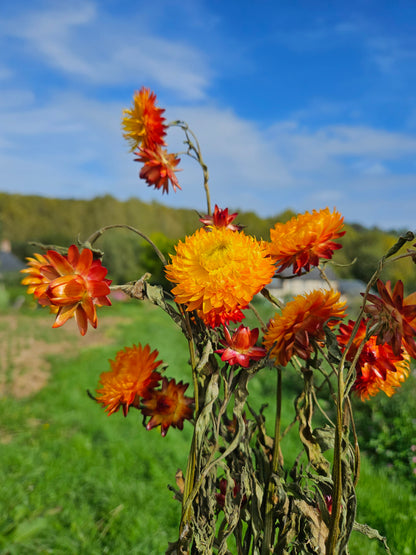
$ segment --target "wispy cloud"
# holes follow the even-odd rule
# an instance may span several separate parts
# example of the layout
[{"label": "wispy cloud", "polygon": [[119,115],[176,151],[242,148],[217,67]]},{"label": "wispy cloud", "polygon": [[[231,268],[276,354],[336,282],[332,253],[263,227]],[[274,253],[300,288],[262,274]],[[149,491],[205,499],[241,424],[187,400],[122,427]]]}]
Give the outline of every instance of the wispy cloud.
[{"label": "wispy cloud", "polygon": [[391,28],[383,18],[365,16],[362,12],[353,9],[346,17],[344,13],[332,12],[315,16],[299,22],[289,30],[283,27],[278,29],[274,36],[275,40],[291,50],[300,53],[308,53],[316,51],[328,51],[337,48],[345,48],[362,51],[363,61],[367,62],[368,66],[376,69],[382,73],[398,75],[402,71],[408,72],[412,71],[416,57],[416,41],[413,28],[407,29],[403,25],[400,33]]},{"label": "wispy cloud", "polygon": [[81,3],[61,4],[26,11],[4,21],[1,27],[2,32],[9,37],[19,39],[25,48],[27,57],[42,59],[44,63],[69,77],[80,78],[89,83],[108,85],[118,85],[135,84],[149,81],[160,87],[174,92],[186,99],[200,99],[205,96],[211,72],[205,55],[194,46],[178,39],[171,40],[146,32],[145,27],[137,28],[137,18],[133,21],[119,21],[115,16],[111,23],[93,2],[86,1]]},{"label": "wispy cloud", "polygon": [[410,40],[405,37],[401,38],[388,36],[374,36],[367,39],[367,46],[370,60],[384,73],[398,75],[403,65],[406,65],[407,70],[412,70],[416,60],[416,41],[414,37],[411,37]]}]

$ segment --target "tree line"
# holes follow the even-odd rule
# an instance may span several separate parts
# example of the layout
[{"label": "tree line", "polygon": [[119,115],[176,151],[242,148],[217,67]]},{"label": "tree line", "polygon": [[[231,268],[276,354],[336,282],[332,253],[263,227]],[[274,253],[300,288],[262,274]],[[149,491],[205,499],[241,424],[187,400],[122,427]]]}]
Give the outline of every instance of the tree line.
[{"label": "tree line", "polygon": [[[32,242],[68,246],[78,239],[84,241],[95,231],[109,224],[124,224],[138,229],[152,239],[166,256],[173,252],[177,241],[194,232],[199,225],[199,215],[195,210],[172,208],[157,202],[146,203],[136,198],[120,201],[109,195],[87,200],[47,198],[41,196],[0,193],[0,239],[10,239],[13,253],[22,260],[40,249],[28,244]],[[368,281],[375,269],[377,262],[397,240],[401,231],[389,231],[347,223],[345,227],[347,233],[339,241],[344,247],[335,253],[333,269],[340,278]],[[134,280],[145,272],[151,272],[154,282],[163,280],[163,271],[150,246],[137,235],[126,230],[116,229],[103,234],[95,245],[104,252],[103,262],[109,270],[110,277],[117,283]],[[259,239],[269,240],[269,230],[275,223],[288,221],[295,213],[289,209],[271,218],[261,218],[253,212],[240,212],[236,221],[245,226],[245,231]],[[416,268],[410,259],[404,259],[384,270],[383,279],[391,279],[393,283],[401,278],[412,291],[416,290]]]}]

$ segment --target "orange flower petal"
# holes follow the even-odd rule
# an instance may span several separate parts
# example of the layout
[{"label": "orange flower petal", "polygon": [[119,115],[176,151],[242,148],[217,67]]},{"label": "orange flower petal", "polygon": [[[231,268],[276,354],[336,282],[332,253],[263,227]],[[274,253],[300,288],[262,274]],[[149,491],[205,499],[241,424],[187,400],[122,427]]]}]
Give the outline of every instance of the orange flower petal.
[{"label": "orange flower petal", "polygon": [[76,303],[75,305],[61,306],[58,311],[55,321],[52,327],[55,328],[59,327],[66,323],[66,321],[67,321],[74,316],[77,307]]},{"label": "orange flower petal", "polygon": [[61,276],[74,273],[74,269],[66,257],[55,251],[50,250],[46,253],[49,259],[52,266]]},{"label": "orange flower petal", "polygon": [[77,273],[81,275],[87,274],[91,266],[93,259],[93,255],[91,250],[89,249],[83,249],[76,264],[74,266],[76,274]]},{"label": "orange flower petal", "polygon": [[97,321],[96,317],[93,319],[89,318],[86,312],[82,306],[79,305],[76,307],[75,318],[79,330],[82,336],[86,334],[88,326],[88,322],[89,320],[94,329],[97,327]]}]

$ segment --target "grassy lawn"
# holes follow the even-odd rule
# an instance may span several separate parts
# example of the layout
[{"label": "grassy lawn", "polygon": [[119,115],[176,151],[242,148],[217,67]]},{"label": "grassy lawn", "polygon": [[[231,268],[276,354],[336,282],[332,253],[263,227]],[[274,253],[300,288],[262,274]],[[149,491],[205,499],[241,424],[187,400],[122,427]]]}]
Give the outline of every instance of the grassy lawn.
[{"label": "grassy lawn", "polygon": [[[132,411],[126,419],[119,413],[107,418],[103,409],[87,397],[86,390],[95,391],[100,372],[108,370],[108,361],[122,347],[140,342],[158,349],[162,359],[169,364],[167,375],[190,382],[185,340],[166,315],[146,304],[120,304],[111,309],[101,309],[98,330],[90,330],[84,339],[76,334],[74,321],[57,330],[51,330],[52,318],[44,311],[0,316],[0,340],[4,347],[0,360],[1,386],[0,413],[0,554],[76,553],[81,554],[163,554],[168,542],[176,539],[180,507],[166,486],[175,482],[174,476],[178,468],[184,469],[192,428],[187,422],[183,432],[171,429],[164,439],[156,429],[149,433],[144,429],[138,412]],[[416,499],[412,482],[396,481],[379,468],[375,468],[364,457],[358,492],[358,520],[377,528],[388,537],[393,554],[416,554]],[[271,403],[268,415],[272,419],[273,394],[275,375],[270,371],[265,371],[250,383],[250,402],[257,408],[265,402]],[[355,533],[351,545],[351,553],[371,555],[385,552],[378,543]],[[293,417],[292,389],[283,410],[286,425]],[[290,457],[297,454],[296,433],[284,439]],[[287,389],[293,388],[293,381],[287,381]]]}]

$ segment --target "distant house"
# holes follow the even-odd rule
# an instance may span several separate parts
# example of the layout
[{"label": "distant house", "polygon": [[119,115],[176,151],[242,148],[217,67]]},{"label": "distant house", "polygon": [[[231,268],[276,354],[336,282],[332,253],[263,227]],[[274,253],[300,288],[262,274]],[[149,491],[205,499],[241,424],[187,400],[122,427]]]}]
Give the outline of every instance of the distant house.
[{"label": "distant house", "polygon": [[5,274],[10,273],[18,272],[26,266],[11,252],[11,242],[7,239],[3,239],[0,243],[0,278],[5,276]]},{"label": "distant house", "polygon": [[[294,296],[306,293],[316,289],[328,289],[329,287],[326,281],[322,279],[319,269],[315,267],[309,272],[300,276],[295,276],[288,268],[279,274],[281,277],[273,278],[272,282],[267,287],[271,294],[276,297],[282,299],[288,296]],[[327,266],[325,269],[325,274],[333,290],[340,291],[339,281],[331,267]]]},{"label": "distant house", "polygon": [[[294,296],[306,293],[316,289],[329,289],[328,283],[322,279],[318,268],[314,268],[308,273],[300,276],[294,277],[291,271],[287,269],[280,274],[283,278],[274,278],[270,284],[266,287],[275,298],[285,301],[290,297],[293,298]],[[325,269],[325,274],[333,290],[340,292],[342,301],[347,301],[349,306],[359,306],[362,298],[361,293],[365,291],[366,285],[364,282],[354,279],[338,279],[331,267],[327,266]]]}]

